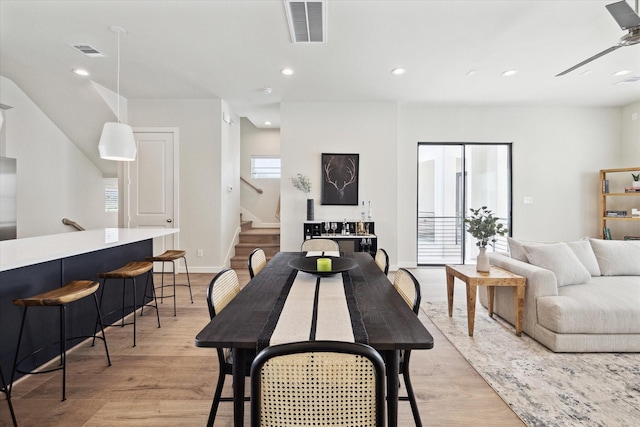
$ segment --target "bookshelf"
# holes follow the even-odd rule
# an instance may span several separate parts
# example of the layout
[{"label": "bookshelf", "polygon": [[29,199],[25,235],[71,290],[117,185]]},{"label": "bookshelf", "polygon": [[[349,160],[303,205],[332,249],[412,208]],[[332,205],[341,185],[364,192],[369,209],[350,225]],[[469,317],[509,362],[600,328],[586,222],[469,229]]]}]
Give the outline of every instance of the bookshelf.
[{"label": "bookshelf", "polygon": [[[640,216],[631,214],[633,209],[640,210],[640,191],[632,191],[632,178],[631,173],[636,174],[640,173],[640,167],[632,167],[630,168],[604,169],[599,171],[600,190],[599,205],[600,226],[599,229],[600,238],[608,238],[621,239],[627,236],[637,237],[640,236]],[[605,229],[609,231],[607,237],[605,234]]]}]

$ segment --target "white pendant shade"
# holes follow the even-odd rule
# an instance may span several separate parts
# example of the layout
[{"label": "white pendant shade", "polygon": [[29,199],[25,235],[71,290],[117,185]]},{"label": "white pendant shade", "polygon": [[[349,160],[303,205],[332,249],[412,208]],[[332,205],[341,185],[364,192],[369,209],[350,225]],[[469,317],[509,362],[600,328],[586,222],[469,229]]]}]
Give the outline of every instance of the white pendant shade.
[{"label": "white pendant shade", "polygon": [[99,148],[100,157],[107,160],[128,161],[134,161],[136,157],[137,151],[136,143],[131,126],[122,123],[109,122],[104,124],[98,148]]}]

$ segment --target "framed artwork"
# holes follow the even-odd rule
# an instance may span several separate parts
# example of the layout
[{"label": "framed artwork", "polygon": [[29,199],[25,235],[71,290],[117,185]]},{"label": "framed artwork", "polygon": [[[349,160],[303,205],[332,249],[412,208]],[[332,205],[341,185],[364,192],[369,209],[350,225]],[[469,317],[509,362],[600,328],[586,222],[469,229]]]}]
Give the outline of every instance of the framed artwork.
[{"label": "framed artwork", "polygon": [[322,153],[322,182],[321,205],[358,205],[358,194],[359,154],[346,154]]}]

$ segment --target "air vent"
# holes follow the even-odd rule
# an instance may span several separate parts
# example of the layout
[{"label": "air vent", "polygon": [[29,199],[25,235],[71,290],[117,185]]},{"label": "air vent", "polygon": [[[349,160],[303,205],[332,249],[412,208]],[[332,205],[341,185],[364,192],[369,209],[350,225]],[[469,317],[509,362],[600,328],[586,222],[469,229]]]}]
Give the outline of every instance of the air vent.
[{"label": "air vent", "polygon": [[295,43],[322,43],[326,42],[326,0],[316,1],[302,1],[284,0],[287,17],[292,40]]},{"label": "air vent", "polygon": [[93,47],[87,44],[79,44],[75,45],[70,46],[77,50],[81,53],[87,56],[94,58],[100,57],[104,57],[106,56]]},{"label": "air vent", "polygon": [[634,75],[624,80],[614,83],[614,85],[618,85],[629,84],[635,83],[640,81],[640,75]]}]

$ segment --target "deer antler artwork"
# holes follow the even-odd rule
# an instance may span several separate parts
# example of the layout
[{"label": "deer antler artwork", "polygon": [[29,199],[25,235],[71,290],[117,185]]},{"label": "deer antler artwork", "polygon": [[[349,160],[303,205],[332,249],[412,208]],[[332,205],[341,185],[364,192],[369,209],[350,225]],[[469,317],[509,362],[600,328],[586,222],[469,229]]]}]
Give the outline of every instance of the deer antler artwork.
[{"label": "deer antler artwork", "polygon": [[[328,184],[330,189],[333,187],[334,191],[337,195],[340,202],[343,202],[345,197],[345,190],[348,186],[357,182],[358,173],[356,159],[352,156],[341,156],[337,158],[333,154],[324,164],[324,181]],[[357,197],[354,204],[357,204]]]}]

